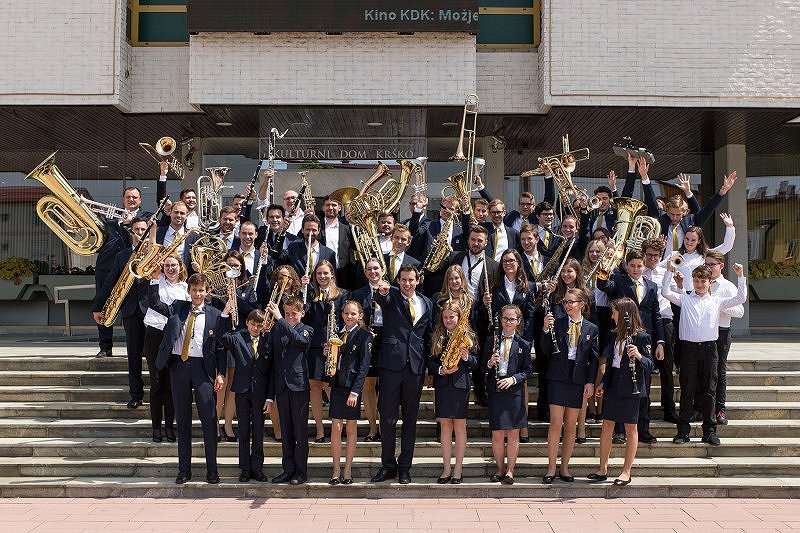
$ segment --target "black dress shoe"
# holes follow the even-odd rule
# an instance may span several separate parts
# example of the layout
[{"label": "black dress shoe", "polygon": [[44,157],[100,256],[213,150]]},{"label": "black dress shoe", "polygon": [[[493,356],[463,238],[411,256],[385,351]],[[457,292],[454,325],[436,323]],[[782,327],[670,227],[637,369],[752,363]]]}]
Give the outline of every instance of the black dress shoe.
[{"label": "black dress shoe", "polygon": [[453,484],[461,484],[463,481],[463,476],[461,477],[452,477],[450,483]]},{"label": "black dress shoe", "polygon": [[676,444],[685,444],[690,442],[690,439],[688,435],[677,434],[673,439],[673,443]]},{"label": "black dress shoe", "polygon": [[353,484],[353,479],[351,478],[344,478],[341,482],[342,485],[349,485]]},{"label": "black dress shoe", "polygon": [[447,484],[451,482],[452,478],[451,474],[450,476],[442,477],[440,477],[437,479],[437,483],[440,484]]},{"label": "black dress shoe", "polygon": [[490,476],[490,482],[501,482],[502,480],[505,476],[504,475],[496,474],[492,474],[494,475]]},{"label": "black dress shoe", "polygon": [[228,436],[230,435],[225,434],[224,438],[226,442],[236,442],[238,441],[238,437],[234,434],[233,436]]},{"label": "black dress shoe", "polygon": [[184,484],[189,481],[191,480],[191,473],[179,473],[175,481],[176,484]]},{"label": "black dress shoe", "polygon": [[574,477],[572,476],[558,475],[559,479],[565,482],[571,483],[574,482]]},{"label": "black dress shoe", "polygon": [[701,412],[697,411],[693,411],[693,413],[690,419],[690,422],[699,422],[703,420],[703,417]]},{"label": "black dress shoe", "polygon": [[165,437],[168,442],[176,442],[176,436],[174,430],[174,428],[170,427],[165,427],[164,433]]},{"label": "black dress shoe", "polygon": [[207,475],[206,479],[207,483],[212,484],[219,484],[220,482],[220,478],[217,472],[209,472]]},{"label": "black dress shoe", "polygon": [[587,441],[588,440],[584,437],[576,437],[575,439],[575,443],[580,444],[585,444]]},{"label": "black dress shoe", "polygon": [[339,477],[333,477],[329,480],[328,484],[332,486],[339,485],[341,482],[341,478]]},{"label": "black dress shoe", "polygon": [[368,435],[363,439],[367,442],[379,442],[381,441],[381,437],[380,433],[378,433],[374,435]]},{"label": "black dress shoe", "polygon": [[701,442],[709,444],[714,446],[718,446],[721,444],[720,440],[716,434],[717,433],[710,433],[706,435],[705,435],[701,438]]},{"label": "black dress shoe", "polygon": [[400,471],[399,474],[399,483],[402,484],[407,484],[411,483],[411,477],[409,472],[407,471]]},{"label": "black dress shoe", "polygon": [[154,442],[161,443],[163,440],[162,435],[160,429],[153,429],[152,441]]},{"label": "black dress shoe", "polygon": [[314,442],[317,443],[325,443],[327,440],[325,436],[321,436],[323,437],[318,437],[314,439]]},{"label": "black dress shoe", "polygon": [[555,476],[551,475],[545,475],[544,477],[543,475],[542,482],[545,484],[552,484],[553,480],[554,480]]},{"label": "black dress shoe", "polygon": [[640,443],[651,444],[656,443],[658,439],[648,432],[643,432],[638,435],[638,440]]},{"label": "black dress shoe", "polygon": [[293,475],[286,472],[283,472],[277,476],[273,477],[271,481],[273,483],[286,483],[290,481]]},{"label": "black dress shoe", "polygon": [[112,351],[113,350],[110,349],[106,350],[101,350],[94,356],[97,358],[112,357]]},{"label": "black dress shoe", "polygon": [[305,484],[307,480],[306,476],[301,474],[297,474],[292,477],[290,481],[290,485],[296,486],[298,485]]},{"label": "black dress shoe", "polygon": [[618,486],[623,486],[627,485],[631,483],[632,478],[631,478],[627,480],[623,480],[618,478],[614,480],[613,485]]},{"label": "black dress shoe", "polygon": [[478,398],[475,400],[475,404],[481,407],[488,407],[488,403],[487,399],[483,398]]},{"label": "black dress shoe", "polygon": [[371,478],[371,482],[382,482],[388,480],[393,479],[397,477],[397,470],[391,470],[386,468],[382,468]]},{"label": "black dress shoe", "polygon": [[519,438],[519,442],[522,443],[529,443],[530,439],[528,436],[522,437],[521,435]]},{"label": "black dress shoe", "polygon": [[501,484],[512,485],[514,484],[514,479],[512,476],[506,475],[505,475],[501,481]]},{"label": "black dress shoe", "polygon": [[250,472],[246,470],[242,470],[239,477],[239,482],[248,482],[250,478],[249,473]]},{"label": "black dress shoe", "polygon": [[625,444],[626,442],[626,438],[625,434],[619,433],[615,433],[612,437],[612,443],[615,444]]},{"label": "black dress shoe", "polygon": [[269,478],[262,472],[250,472],[250,478],[262,483],[265,482],[269,481]]},{"label": "black dress shoe", "polygon": [[143,403],[141,399],[132,399],[127,403],[127,407],[130,409],[134,409],[140,407]]},{"label": "black dress shoe", "polygon": [[591,473],[587,477],[590,481],[597,482],[607,481],[607,475],[599,474],[595,473]]},{"label": "black dress shoe", "polygon": [[664,416],[663,420],[666,422],[676,424],[679,422],[677,415],[674,413],[665,413]]}]

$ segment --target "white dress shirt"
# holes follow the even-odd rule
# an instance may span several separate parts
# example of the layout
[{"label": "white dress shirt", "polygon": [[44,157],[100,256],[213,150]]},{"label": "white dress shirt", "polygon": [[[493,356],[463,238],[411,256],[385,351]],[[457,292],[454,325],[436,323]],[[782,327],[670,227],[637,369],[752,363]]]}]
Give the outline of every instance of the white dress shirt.
[{"label": "white dress shirt", "polygon": [[[389,261],[387,265],[387,274],[394,274],[392,281],[399,275],[399,271],[404,259],[405,252],[400,252],[396,253],[392,250],[389,254]],[[394,269],[392,272],[392,265],[394,262]]]},{"label": "white dress shirt", "polygon": [[[712,280],[711,293],[724,298],[729,298],[737,295],[737,286],[722,276]],[[719,327],[730,328],[732,318],[742,318],[744,314],[744,308],[743,303],[735,306],[727,308],[721,310],[719,321]]]},{"label": "white dress shirt", "polygon": [[485,265],[484,256],[475,256],[470,253],[466,254],[461,266],[466,275],[467,281],[467,288],[471,297],[476,300],[483,270]]},{"label": "white dress shirt", "polygon": [[390,237],[386,236],[380,233],[378,237],[380,247],[383,254],[390,254],[393,248],[393,244]]},{"label": "white dress shirt", "polygon": [[[414,319],[413,324],[416,324],[422,317],[425,311],[425,305],[421,298],[417,297],[416,293],[410,297],[412,305],[414,309]],[[408,300],[407,296],[401,294],[404,299]]]},{"label": "white dress shirt", "polygon": [[302,211],[299,214],[293,217],[289,215],[290,223],[287,232],[295,235],[299,235],[301,231],[303,219],[305,215]]},{"label": "white dress shirt", "polygon": [[199,223],[199,217],[194,210],[188,214],[184,225],[185,225],[186,229],[199,228],[200,224]]},{"label": "white dress shirt", "polygon": [[[162,273],[158,280],[151,280],[150,285],[158,285],[159,289],[159,298],[164,304],[171,305],[175,300],[189,301],[188,287],[186,282],[170,283]],[[168,319],[169,318],[149,307],[144,318],[144,324],[163,331]]]},{"label": "white dress shirt", "polygon": [[[373,300],[373,315],[372,326],[378,327],[379,326],[383,326],[383,321],[382,310],[379,304]],[[374,297],[374,294],[378,289],[377,285],[373,285],[370,283],[370,287]]]},{"label": "white dress shirt", "polygon": [[569,337],[568,338],[568,360],[576,360],[577,350],[577,346],[580,342],[582,323],[582,319],[578,321],[574,321],[570,318],[568,318],[568,328],[572,327],[573,323],[577,324],[577,335],[573,338],[575,338],[575,345],[573,346]]},{"label": "white dress shirt", "polygon": [[245,251],[241,249],[239,251],[244,259],[246,269],[249,273],[254,274],[255,272],[254,267],[255,269],[254,259],[255,261],[255,254],[256,250],[254,248],[248,251]]},{"label": "white dress shirt", "polygon": [[[704,256],[696,251],[689,253],[683,253],[683,262],[678,269],[684,277],[684,280],[691,280],[692,272],[696,267],[704,264]],[[726,228],[723,243],[718,246],[713,248],[709,248],[710,251],[716,251],[726,255],[732,249],[735,239],[735,226],[730,226]],[[669,259],[661,262],[661,266],[666,267]]]},{"label": "white dress shirt", "polygon": [[[164,237],[163,244],[164,248],[168,247],[173,243],[175,239],[181,236],[186,230],[183,228],[175,229],[171,226],[168,226],[167,230]],[[176,251],[180,257],[183,257],[185,240],[179,246]]]},{"label": "white dress shirt", "polygon": [[509,303],[514,301],[514,297],[516,293],[516,287],[514,282],[508,280],[507,276],[504,276],[504,287],[509,299]]},{"label": "white dress shirt", "polygon": [[[660,288],[662,285],[663,278],[667,271],[664,267],[657,265],[655,269],[651,270],[646,267],[643,270],[643,277],[652,281]],[[664,318],[673,319],[673,314],[671,304],[659,291],[658,298],[660,315]]]},{"label": "white dress shirt", "polygon": [[325,230],[324,228],[326,242],[326,246],[334,251],[337,259],[337,263],[340,261],[339,256],[339,236],[340,226],[338,218],[333,224],[329,224],[325,218]]},{"label": "white dress shirt", "polygon": [[[193,326],[193,332],[189,345],[189,357],[203,357],[203,340],[205,324],[205,304],[201,304],[199,307],[199,312],[196,316]],[[181,336],[174,342],[172,353],[180,355],[182,352],[184,340],[187,333],[186,328],[189,322],[191,313],[187,315],[187,319],[183,326]]]},{"label": "white dress shirt", "polygon": [[[536,266],[536,270],[535,274],[538,275],[542,272],[545,265],[540,254],[535,250],[535,255],[531,256],[524,254],[523,256],[528,265],[531,265],[532,260]],[[531,281],[537,281],[532,279]]]}]

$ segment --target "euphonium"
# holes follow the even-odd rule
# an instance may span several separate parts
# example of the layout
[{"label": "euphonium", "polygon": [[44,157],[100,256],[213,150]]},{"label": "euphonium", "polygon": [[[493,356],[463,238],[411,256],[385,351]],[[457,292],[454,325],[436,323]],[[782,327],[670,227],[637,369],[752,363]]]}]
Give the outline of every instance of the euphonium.
[{"label": "euphonium", "polygon": [[426,199],[427,187],[426,165],[429,158],[422,156],[416,158],[417,163],[415,169],[415,174],[416,178],[412,193],[417,195],[419,200]]},{"label": "euphonium", "polygon": [[175,252],[187,237],[193,233],[199,233],[198,228],[191,228],[173,240],[173,241],[168,247],[164,248],[163,245],[154,244],[149,247],[143,256],[128,263],[128,267],[132,275],[137,279],[146,278],[150,278],[153,272],[160,267],[164,260]]},{"label": "euphonium", "polygon": [[453,250],[448,241],[448,236],[454,221],[455,214],[452,214],[445,222],[441,230],[435,238],[427,255],[423,263],[423,270],[430,272],[437,272],[445,260]]},{"label": "euphonium", "polygon": [[325,367],[325,375],[332,378],[336,373],[338,365],[339,355],[339,349],[343,342],[338,336],[338,326],[335,309],[335,304],[333,300],[328,300],[331,307],[328,317],[327,328],[329,352],[326,358]]},{"label": "euphonium", "polygon": [[172,154],[176,151],[177,144],[174,138],[167,136],[159,138],[154,147],[148,143],[143,142],[137,143],[151,158],[160,163],[165,161],[169,164],[169,168],[179,179],[183,179],[185,175],[185,166]]},{"label": "euphonium", "polygon": [[80,255],[91,255],[98,252],[106,239],[106,231],[104,223],[87,204],[87,200],[75,191],[54,163],[54,156],[58,152],[54,152],[27,175],[25,179],[33,178],[47,187],[52,194],[43,196],[36,205],[36,211],[41,220],[74,252]]},{"label": "euphonium", "polygon": [[639,215],[633,220],[633,224],[630,230],[626,244],[626,252],[632,250],[641,251],[642,243],[646,240],[652,238],[657,238],[661,232],[661,227],[660,223],[656,218],[642,215]]},{"label": "euphonium", "polygon": [[197,211],[200,227],[206,232],[216,230],[220,225],[219,219],[222,206],[222,192],[225,176],[231,167],[209,167],[205,169],[208,174],[199,177],[197,183]]},{"label": "euphonium", "polygon": [[448,369],[455,367],[461,359],[461,348],[471,349],[474,344],[468,333],[470,309],[467,307],[462,310],[455,328],[450,334],[447,344],[443,350],[440,358],[442,367]]},{"label": "euphonium", "polygon": [[620,263],[625,256],[625,245],[630,235],[634,220],[646,207],[644,203],[636,199],[623,197],[613,199],[613,205],[617,211],[617,220],[614,226],[613,242],[618,244],[612,255],[604,254],[597,268],[596,279],[607,280],[613,271]]},{"label": "euphonium", "polygon": [[[280,306],[281,300],[290,280],[289,276],[282,276],[280,280],[275,282],[270,298],[270,302]],[[268,331],[271,329],[274,324],[275,319],[272,313],[268,313],[264,323],[264,329]]]},{"label": "euphonium", "polygon": [[191,249],[190,253],[192,262],[197,264],[197,271],[207,276],[209,280],[209,288],[211,293],[224,295],[226,292],[227,281],[224,273],[228,270],[228,265],[224,262],[224,257],[227,252],[227,247],[225,241],[216,236],[204,235],[195,242]]}]

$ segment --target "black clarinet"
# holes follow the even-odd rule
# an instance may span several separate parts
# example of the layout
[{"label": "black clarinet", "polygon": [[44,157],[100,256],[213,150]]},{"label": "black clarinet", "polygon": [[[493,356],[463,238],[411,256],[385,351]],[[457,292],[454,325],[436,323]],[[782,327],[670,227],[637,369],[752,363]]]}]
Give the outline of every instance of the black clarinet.
[{"label": "black clarinet", "polygon": [[[499,353],[500,349],[500,344],[502,336],[499,312],[494,320],[493,334],[494,338],[493,340],[494,344],[492,353]],[[502,389],[499,388],[499,380],[504,378],[506,376],[500,376],[500,364],[499,362],[494,366],[495,372],[495,385],[496,391],[500,392]]]},{"label": "black clarinet", "polygon": [[[558,346],[556,333],[555,330],[555,321],[548,331],[550,331],[553,348],[551,354],[559,354],[560,350]],[[544,308],[545,316],[550,313],[550,306],[549,295],[545,295],[545,296],[542,302],[543,308]]]},{"label": "black clarinet", "polygon": [[[270,255],[276,258],[279,256],[283,249],[283,241],[284,241],[286,232],[288,228],[280,230],[281,232],[277,234],[273,243],[273,247],[269,248]],[[290,210],[289,209],[289,214],[294,213],[300,202],[306,189],[306,185],[303,184],[299,192],[298,197],[294,200]]]},{"label": "black clarinet", "polygon": [[[628,312],[625,312],[624,319],[626,326],[626,332],[625,343],[623,352],[627,357],[627,347],[632,344],[633,340],[632,335],[632,325],[631,318]],[[637,397],[640,393],[638,386],[636,376],[636,362],[635,358],[628,356],[629,366],[631,373],[631,377],[633,389],[632,395]]]}]

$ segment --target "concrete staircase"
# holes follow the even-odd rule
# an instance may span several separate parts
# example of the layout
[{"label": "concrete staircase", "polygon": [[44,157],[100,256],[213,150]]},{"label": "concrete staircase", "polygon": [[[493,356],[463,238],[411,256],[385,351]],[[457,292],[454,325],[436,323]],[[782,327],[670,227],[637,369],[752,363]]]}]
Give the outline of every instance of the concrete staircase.
[{"label": "concrete staircase", "polygon": [[[199,481],[176,487],[173,482],[177,469],[176,444],[151,442],[148,406],[133,410],[127,409],[127,371],[123,350],[116,348],[117,357],[99,360],[91,357],[96,349],[86,344],[11,342],[0,344],[0,496],[196,496],[439,497],[556,496],[676,496],[799,497],[800,489],[800,356],[794,356],[795,342],[747,342],[739,338],[733,344],[728,377],[728,426],[719,426],[720,448],[700,444],[700,424],[694,424],[691,444],[673,445],[674,425],[663,423],[661,408],[653,404],[651,431],[660,441],[652,445],[640,445],[634,469],[634,483],[626,488],[580,481],[598,467],[600,425],[587,424],[588,443],[576,446],[570,469],[577,482],[542,485],[539,480],[546,470],[546,423],[530,422],[530,443],[521,445],[515,485],[508,487],[486,481],[494,471],[486,409],[473,405],[468,422],[469,438],[462,485],[437,486],[435,480],[442,470],[430,389],[423,391],[412,485],[402,486],[395,483],[369,484],[368,479],[380,466],[380,443],[358,442],[353,474],[357,484],[347,487],[330,487],[330,444],[310,443],[309,484],[299,487],[256,483],[238,484],[237,443],[220,443],[218,453],[222,485],[212,486]],[[280,443],[273,441],[268,421],[265,472],[272,477],[280,471]],[[194,473],[201,481],[205,472],[199,423],[194,421]],[[609,473],[611,480],[621,466],[622,446],[614,445]],[[658,377],[654,376],[653,398],[659,398]],[[366,421],[359,421],[359,436],[366,435]]]}]

